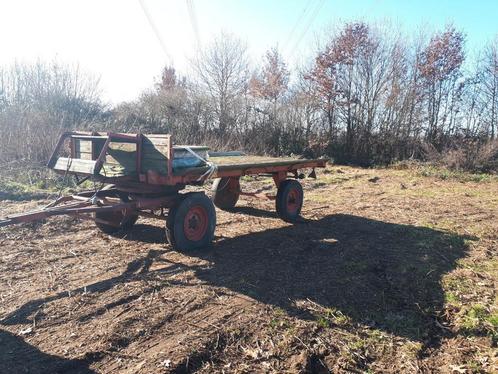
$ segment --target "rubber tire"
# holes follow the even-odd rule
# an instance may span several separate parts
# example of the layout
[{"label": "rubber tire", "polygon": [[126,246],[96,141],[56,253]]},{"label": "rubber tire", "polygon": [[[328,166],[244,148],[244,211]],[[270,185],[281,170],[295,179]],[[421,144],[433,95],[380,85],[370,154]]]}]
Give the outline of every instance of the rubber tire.
[{"label": "rubber tire", "polygon": [[[95,222],[96,227],[101,231],[107,234],[114,234],[121,231],[127,231],[131,230],[133,226],[139,218],[138,214],[133,214],[125,218],[122,211],[113,211],[111,212],[96,212],[94,217],[104,220],[112,222],[116,222],[119,226],[104,224],[105,223]],[[124,202],[130,201],[127,195],[119,195],[120,199]]]},{"label": "rubber tire", "polygon": [[[225,177],[223,178],[217,178],[214,182],[212,188],[212,199],[215,206],[223,210],[229,210],[234,208],[239,198],[240,194],[240,182],[238,177]],[[232,189],[229,189],[229,184],[234,180],[236,180],[236,190]]]},{"label": "rubber tire", "polygon": [[[187,251],[209,247],[213,241],[216,224],[216,213],[214,205],[210,198],[201,192],[191,192],[183,195],[174,207],[170,209],[168,215],[166,223],[166,236],[169,243],[175,250],[182,251]],[[184,221],[186,216],[190,209],[199,205],[204,208],[207,214],[207,229],[205,234],[200,240],[194,241],[190,240],[185,236],[184,229]]]},{"label": "rubber tire", "polygon": [[[277,193],[276,200],[276,211],[280,218],[287,222],[296,222],[300,217],[300,213],[302,208],[303,202],[303,190],[301,184],[296,180],[292,179],[288,179],[280,183]],[[287,207],[287,203],[288,195],[293,190],[297,190],[301,196],[300,203],[297,210],[293,212],[288,211]]]}]

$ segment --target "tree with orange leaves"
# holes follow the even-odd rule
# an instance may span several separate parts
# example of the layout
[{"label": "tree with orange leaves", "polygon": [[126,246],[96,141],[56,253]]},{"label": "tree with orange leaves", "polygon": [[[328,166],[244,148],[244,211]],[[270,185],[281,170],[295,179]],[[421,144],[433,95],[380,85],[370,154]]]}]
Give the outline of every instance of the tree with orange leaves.
[{"label": "tree with orange leaves", "polygon": [[266,100],[267,100],[274,104],[284,95],[287,90],[289,79],[289,72],[285,63],[277,48],[273,48],[266,52],[262,69],[262,71],[253,75],[250,81],[249,86],[250,92],[252,96]]},{"label": "tree with orange leaves", "polygon": [[444,134],[445,127],[451,131],[455,123],[455,114],[457,110],[458,100],[463,89],[463,83],[458,81],[461,75],[460,69],[465,58],[463,47],[464,45],[464,35],[453,27],[447,27],[445,31],[434,35],[427,46],[420,54],[418,68],[424,81],[424,86],[427,103],[427,120],[428,124],[426,136],[427,140],[432,143],[437,143],[438,139]]}]

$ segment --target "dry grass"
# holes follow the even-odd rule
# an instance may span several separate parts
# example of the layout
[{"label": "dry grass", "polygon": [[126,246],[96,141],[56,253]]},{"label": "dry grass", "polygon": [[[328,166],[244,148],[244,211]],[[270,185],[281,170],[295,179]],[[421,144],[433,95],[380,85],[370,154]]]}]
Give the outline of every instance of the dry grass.
[{"label": "dry grass", "polygon": [[[217,236],[213,248],[186,254],[174,252],[165,244],[161,223],[144,219],[127,236],[111,237],[98,232],[90,222],[59,218],[42,225],[30,225],[0,229],[0,244],[3,250],[0,262],[0,371],[44,368],[48,371],[111,372],[404,372],[492,372],[498,370],[496,348],[497,341],[498,221],[498,184],[495,177],[476,179],[453,175],[442,179],[438,173],[424,173],[422,168],[394,169],[361,169],[346,167],[330,167],[319,174],[319,180],[303,180],[306,201],[302,212],[307,222],[291,226],[275,217],[271,201],[242,200],[234,213],[218,211]],[[17,202],[1,201],[0,214],[32,208],[40,201]],[[250,191],[268,185],[268,180],[243,181],[243,186]]]}]

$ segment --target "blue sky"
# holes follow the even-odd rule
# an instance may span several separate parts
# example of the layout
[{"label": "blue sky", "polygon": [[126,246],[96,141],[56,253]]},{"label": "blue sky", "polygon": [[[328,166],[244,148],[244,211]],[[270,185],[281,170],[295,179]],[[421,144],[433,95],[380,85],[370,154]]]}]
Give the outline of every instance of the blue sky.
[{"label": "blue sky", "polygon": [[[13,61],[32,61],[38,58],[79,64],[81,68],[100,76],[105,99],[114,103],[135,98],[145,89],[151,86],[165,64],[171,63],[180,71],[189,72],[189,60],[196,52],[196,36],[189,13],[188,0],[141,0],[155,27],[165,48],[162,48],[138,0],[2,0],[0,4],[0,64],[7,64]],[[252,60],[256,63],[268,48],[278,44],[290,66],[309,60],[316,49],[318,39],[323,39],[327,30],[342,21],[364,20],[382,24],[388,22],[400,26],[408,36],[422,29],[428,33],[451,23],[467,34],[467,48],[471,53],[498,35],[498,0],[433,0],[405,1],[383,0],[189,0],[195,15],[201,45],[208,43],[212,37],[222,31],[233,33],[247,42]]]}]

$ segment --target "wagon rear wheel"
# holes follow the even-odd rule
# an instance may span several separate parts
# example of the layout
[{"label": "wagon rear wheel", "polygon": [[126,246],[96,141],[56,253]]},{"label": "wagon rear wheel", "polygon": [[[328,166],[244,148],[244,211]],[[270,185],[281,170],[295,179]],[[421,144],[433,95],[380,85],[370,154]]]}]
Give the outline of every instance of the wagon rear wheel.
[{"label": "wagon rear wheel", "polygon": [[170,209],[166,225],[166,234],[168,241],[175,249],[185,251],[206,247],[210,245],[214,237],[214,233],[216,224],[216,213],[212,201],[203,193],[188,193],[183,196],[176,206]]},{"label": "wagon rear wheel", "polygon": [[218,178],[214,181],[212,189],[212,199],[215,206],[223,210],[229,210],[235,207],[240,195],[240,182],[238,177],[226,177],[222,178]]},{"label": "wagon rear wheel", "polygon": [[303,190],[301,185],[297,180],[289,179],[284,181],[279,185],[276,198],[276,210],[278,215],[284,220],[288,222],[296,222],[300,216],[301,209],[303,204]]},{"label": "wagon rear wheel", "polygon": [[[113,234],[122,231],[129,231],[137,221],[139,217],[137,213],[129,212],[125,210],[118,211],[111,211],[95,212],[95,225],[103,232],[107,234]],[[128,195],[116,195],[120,198],[122,202],[130,202]]]}]

